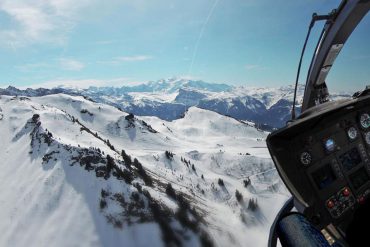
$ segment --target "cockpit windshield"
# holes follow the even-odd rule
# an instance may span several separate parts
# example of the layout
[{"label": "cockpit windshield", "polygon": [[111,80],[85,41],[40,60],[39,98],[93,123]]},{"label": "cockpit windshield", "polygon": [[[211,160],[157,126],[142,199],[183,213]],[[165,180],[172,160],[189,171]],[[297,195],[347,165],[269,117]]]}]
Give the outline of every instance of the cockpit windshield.
[{"label": "cockpit windshield", "polygon": [[370,83],[370,46],[366,45],[370,43],[370,32],[368,32],[370,25],[370,16],[368,13],[359,24],[347,41],[343,47],[334,64],[331,69],[326,81],[329,91],[333,96],[336,95],[351,95],[355,92],[365,89]]}]

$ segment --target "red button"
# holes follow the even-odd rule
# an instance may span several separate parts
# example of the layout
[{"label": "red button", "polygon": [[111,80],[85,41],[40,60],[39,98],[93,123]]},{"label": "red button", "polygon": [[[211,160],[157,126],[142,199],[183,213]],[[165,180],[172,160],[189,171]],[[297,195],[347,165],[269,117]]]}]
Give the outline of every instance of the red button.
[{"label": "red button", "polygon": [[360,204],[364,204],[365,200],[364,196],[361,196],[358,200],[358,201]]},{"label": "red button", "polygon": [[328,200],[330,201],[327,201],[327,207],[330,209],[334,207],[335,205],[333,201],[332,200]]},{"label": "red button", "polygon": [[347,197],[348,196],[350,195],[350,190],[347,188],[345,188],[342,192],[343,195]]}]

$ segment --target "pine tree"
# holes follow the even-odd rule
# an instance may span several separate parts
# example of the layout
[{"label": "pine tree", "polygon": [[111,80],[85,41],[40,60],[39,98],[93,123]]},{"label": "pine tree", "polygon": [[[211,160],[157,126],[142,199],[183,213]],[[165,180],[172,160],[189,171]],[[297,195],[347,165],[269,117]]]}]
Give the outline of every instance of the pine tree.
[{"label": "pine tree", "polygon": [[245,187],[247,188],[248,186],[248,184],[249,186],[251,182],[249,178],[250,177],[246,178],[247,179],[243,180],[244,186]]},{"label": "pine tree", "polygon": [[113,159],[110,155],[107,155],[107,165],[106,163],[107,170],[107,174],[110,174],[111,171],[115,165],[115,163]]},{"label": "pine tree", "polygon": [[250,209],[252,211],[256,211],[258,208],[258,204],[257,199],[251,198],[250,197],[248,205],[248,209]]},{"label": "pine tree", "polygon": [[176,199],[176,195],[175,191],[172,186],[171,183],[168,183],[166,187],[166,194],[170,196],[171,198]]},{"label": "pine tree", "polygon": [[132,163],[131,157],[128,155],[126,153],[123,149],[121,152],[121,155],[124,161],[126,166],[130,166]]},{"label": "pine tree", "polygon": [[220,177],[218,180],[218,184],[221,186],[224,186],[224,182]]},{"label": "pine tree", "polygon": [[238,202],[241,202],[243,199],[243,197],[241,193],[237,190],[236,189],[235,195]]}]

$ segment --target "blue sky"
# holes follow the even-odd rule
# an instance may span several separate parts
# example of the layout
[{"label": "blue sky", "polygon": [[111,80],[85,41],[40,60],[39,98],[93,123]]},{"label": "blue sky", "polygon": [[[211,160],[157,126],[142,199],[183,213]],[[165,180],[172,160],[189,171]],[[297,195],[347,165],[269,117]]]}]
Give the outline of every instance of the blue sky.
[{"label": "blue sky", "polygon": [[[32,0],[1,0],[0,7],[0,86],[49,86],[64,84],[80,86],[97,85],[106,85],[117,86],[177,76],[204,80],[210,82],[223,82],[236,85],[257,86],[276,86],[293,84],[300,52],[312,12],[327,13],[338,5],[339,0],[311,0],[307,1],[285,0],[171,0],[129,0]],[[364,71],[369,64],[370,54],[369,50],[362,41],[370,36],[368,29],[370,22],[366,20],[366,25],[359,27],[359,34],[340,57],[347,61],[352,59],[351,66],[341,63],[335,68],[339,74],[331,76],[335,89],[349,89],[347,80],[355,80],[364,84],[369,77]],[[312,53],[308,50],[306,57],[308,61]],[[342,68],[349,68],[349,73]]]}]

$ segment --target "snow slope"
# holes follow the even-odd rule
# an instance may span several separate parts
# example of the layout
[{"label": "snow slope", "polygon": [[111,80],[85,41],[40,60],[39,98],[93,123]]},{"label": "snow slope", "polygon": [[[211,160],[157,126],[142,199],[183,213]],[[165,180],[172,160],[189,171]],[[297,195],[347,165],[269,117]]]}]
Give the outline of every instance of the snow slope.
[{"label": "snow slope", "polygon": [[[206,245],[208,237],[215,246],[266,246],[269,228],[277,211],[289,195],[279,179],[267,152],[265,140],[267,133],[256,129],[252,124],[239,121],[207,110],[191,107],[183,118],[170,122],[154,117],[134,117],[111,106],[92,102],[81,97],[58,94],[40,97],[22,97],[0,96],[0,131],[2,140],[0,147],[1,168],[0,173],[0,191],[3,196],[0,202],[1,229],[0,246],[7,246],[64,246],[169,246],[174,245],[195,246]],[[132,159],[137,158],[144,168],[145,177],[137,166],[128,164],[120,154],[123,149]],[[108,171],[108,155],[113,158],[115,165],[112,172]],[[176,193],[175,197],[167,190],[170,183]],[[236,189],[242,196],[241,200],[236,199]],[[129,181],[122,171],[131,174]],[[148,183],[145,176],[151,177],[152,183]],[[38,113],[40,120],[31,119]]]},{"label": "snow slope", "polygon": [[[97,178],[77,165],[71,166],[71,154],[61,147],[65,143],[76,150],[80,140],[82,145],[87,143],[87,136],[79,136],[78,141],[75,135],[78,131],[67,119],[66,115],[58,109],[44,106],[25,100],[2,97],[1,102],[4,117],[0,124],[2,141],[0,145],[1,168],[0,177],[2,199],[0,203],[0,215],[2,219],[0,226],[2,233],[0,240],[0,246],[114,246],[118,243],[127,243],[131,246],[145,246],[151,242],[156,246],[163,246],[159,232],[158,227],[152,223],[136,225],[124,231],[118,230],[106,220],[99,207],[100,194],[102,189],[116,193],[129,193],[135,190],[132,186],[128,186],[112,179],[106,180]],[[34,124],[29,120],[35,112],[41,115],[41,119],[45,119],[45,125],[39,128],[52,127],[57,128],[64,132],[60,141],[55,141],[49,146],[42,143],[36,148],[30,146],[30,134],[34,135]],[[53,163],[44,163],[40,156],[53,151],[60,152]],[[100,147],[110,154],[115,155],[111,151],[100,144]],[[147,238],[140,238],[141,233],[147,234]],[[90,145],[98,145],[91,138]]]}]

